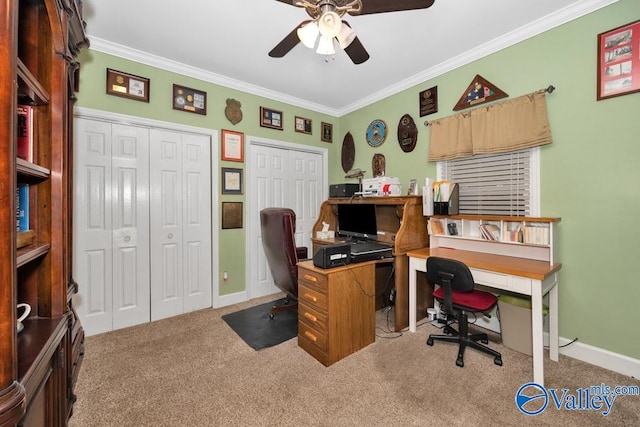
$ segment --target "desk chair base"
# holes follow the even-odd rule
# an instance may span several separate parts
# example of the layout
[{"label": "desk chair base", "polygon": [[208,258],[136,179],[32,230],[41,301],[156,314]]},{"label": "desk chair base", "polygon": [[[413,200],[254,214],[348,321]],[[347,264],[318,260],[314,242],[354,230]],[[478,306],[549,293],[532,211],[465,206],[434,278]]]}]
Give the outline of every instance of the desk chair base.
[{"label": "desk chair base", "polygon": [[270,319],[273,319],[278,312],[293,310],[297,310],[298,306],[298,302],[296,298],[291,295],[287,295],[284,300],[284,303],[280,305],[275,305],[271,308],[269,316]]},{"label": "desk chair base", "polygon": [[434,340],[453,342],[459,344],[458,356],[455,364],[460,367],[464,367],[464,353],[467,346],[471,347],[490,355],[494,356],[494,364],[502,367],[502,359],[500,353],[488,347],[478,343],[478,341],[488,345],[488,338],[487,334],[483,333],[468,335],[468,322],[467,315],[463,313],[460,317],[459,322],[460,332],[447,324],[443,330],[447,335],[440,335],[430,334],[426,342],[427,345],[434,346]]}]

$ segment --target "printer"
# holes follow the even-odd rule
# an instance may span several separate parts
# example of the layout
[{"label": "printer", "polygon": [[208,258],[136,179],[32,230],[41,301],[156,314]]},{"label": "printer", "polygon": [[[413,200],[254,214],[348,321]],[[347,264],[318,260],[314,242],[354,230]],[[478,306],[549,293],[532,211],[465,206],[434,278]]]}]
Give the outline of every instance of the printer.
[{"label": "printer", "polygon": [[362,191],[364,196],[400,196],[402,193],[402,186],[399,178],[393,177],[379,176],[381,177],[367,178],[362,180]]}]

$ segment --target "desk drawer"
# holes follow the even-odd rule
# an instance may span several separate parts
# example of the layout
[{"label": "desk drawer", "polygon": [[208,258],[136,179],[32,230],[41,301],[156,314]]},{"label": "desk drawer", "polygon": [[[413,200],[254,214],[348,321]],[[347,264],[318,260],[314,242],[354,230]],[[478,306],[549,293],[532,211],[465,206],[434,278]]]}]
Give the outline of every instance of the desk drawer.
[{"label": "desk drawer", "polygon": [[510,290],[518,293],[527,295],[531,295],[532,281],[531,279],[523,277],[509,276],[508,284]]},{"label": "desk drawer", "polygon": [[327,299],[327,295],[316,290],[310,287],[305,284],[299,284],[298,297],[299,302],[312,304],[315,307],[326,311],[328,307]]},{"label": "desk drawer", "polygon": [[508,280],[508,276],[504,274],[488,272],[488,271],[472,269],[472,273],[475,283],[488,286],[499,289],[508,290],[509,288]]},{"label": "desk drawer", "polygon": [[307,323],[314,328],[323,331],[327,331],[327,315],[320,312],[314,309],[307,304],[300,301],[298,311],[299,317],[299,321],[303,321]]},{"label": "desk drawer", "polygon": [[299,283],[305,284],[309,286],[317,288],[320,292],[326,292],[328,287],[327,286],[327,276],[322,274],[307,270],[303,268],[299,268],[299,275],[298,279]]},{"label": "desk drawer", "polygon": [[304,337],[308,342],[312,344],[320,350],[326,353],[328,352],[328,342],[327,335],[310,326],[303,322],[299,322],[298,326],[298,330],[299,336]]}]

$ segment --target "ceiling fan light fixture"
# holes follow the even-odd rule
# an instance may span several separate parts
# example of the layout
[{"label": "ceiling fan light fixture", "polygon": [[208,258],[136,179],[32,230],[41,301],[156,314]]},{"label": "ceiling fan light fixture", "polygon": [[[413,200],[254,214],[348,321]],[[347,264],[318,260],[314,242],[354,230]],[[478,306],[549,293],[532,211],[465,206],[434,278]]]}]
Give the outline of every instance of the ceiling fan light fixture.
[{"label": "ceiling fan light fixture", "polygon": [[324,36],[321,36],[319,40],[318,47],[316,51],[316,53],[323,55],[328,55],[326,56],[335,55],[335,52],[336,54],[333,44],[333,38],[328,37]]},{"label": "ceiling fan light fixture", "polygon": [[322,14],[318,20],[319,31],[323,36],[331,38],[336,37],[341,30],[342,24],[341,18],[335,11],[329,11]]},{"label": "ceiling fan light fixture", "polygon": [[313,49],[315,45],[319,33],[319,29],[317,23],[313,21],[297,30],[297,34],[301,42],[308,48]]},{"label": "ceiling fan light fixture", "polygon": [[340,46],[343,50],[350,45],[357,36],[354,30],[350,27],[344,23],[343,23],[340,31],[336,37],[338,41]]}]

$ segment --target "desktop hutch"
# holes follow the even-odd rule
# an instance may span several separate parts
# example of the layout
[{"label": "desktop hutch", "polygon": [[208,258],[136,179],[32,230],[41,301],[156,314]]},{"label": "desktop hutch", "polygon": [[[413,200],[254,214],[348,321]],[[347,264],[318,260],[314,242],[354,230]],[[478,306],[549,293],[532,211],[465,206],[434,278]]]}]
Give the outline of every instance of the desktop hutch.
[{"label": "desktop hutch", "polygon": [[[380,308],[382,298],[380,294],[388,278],[393,274],[393,284],[396,290],[395,305],[395,320],[394,324],[397,331],[407,327],[409,318],[408,311],[408,275],[409,261],[407,255],[408,251],[428,246],[427,219],[423,214],[421,196],[405,196],[357,197],[347,198],[331,198],[322,203],[318,217],[313,229],[312,241],[313,245],[312,254],[319,246],[338,243],[344,240],[338,237],[334,239],[322,239],[316,238],[316,232],[321,231],[324,223],[329,224],[329,230],[337,230],[338,218],[338,204],[372,204],[376,206],[376,219],[378,231],[378,240],[393,245],[393,260],[375,263],[376,301],[376,308]],[[421,313],[426,313],[426,308],[432,305],[432,300],[426,282],[426,278],[419,278],[420,282],[418,300]]]}]

